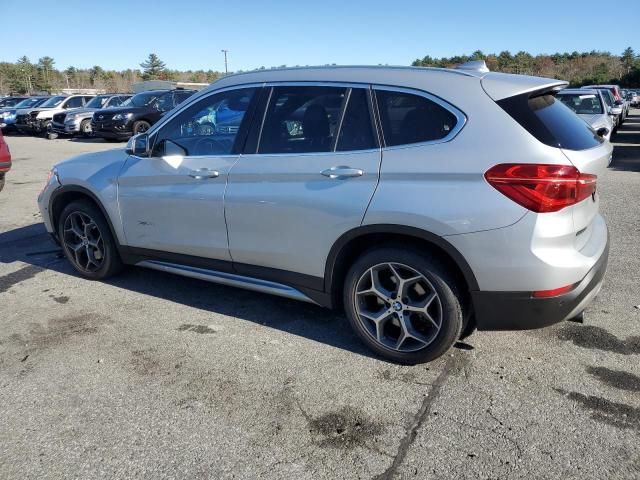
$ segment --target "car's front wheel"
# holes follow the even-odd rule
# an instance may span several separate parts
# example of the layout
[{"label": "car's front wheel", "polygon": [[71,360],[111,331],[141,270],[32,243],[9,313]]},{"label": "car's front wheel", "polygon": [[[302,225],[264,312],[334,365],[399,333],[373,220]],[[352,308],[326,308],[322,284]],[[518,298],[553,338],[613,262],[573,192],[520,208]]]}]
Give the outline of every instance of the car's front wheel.
[{"label": "car's front wheel", "polygon": [[79,200],[70,203],[63,209],[58,222],[58,235],[65,254],[75,270],[84,277],[95,280],[104,279],[117,273],[122,269],[123,265],[117,250],[116,244],[108,225],[102,213],[95,205],[88,201]]},{"label": "car's front wheel", "polygon": [[370,250],[362,255],[351,267],[346,277],[344,291],[344,305],[350,324],[359,337],[378,354],[399,363],[412,364],[431,361],[446,353],[459,338],[464,323],[462,301],[455,282],[445,266],[435,258],[430,255],[406,248],[390,246]]},{"label": "car's front wheel", "polygon": [[140,134],[145,132],[149,129],[151,125],[148,122],[144,121],[135,121],[133,125],[133,134],[135,135]]},{"label": "car's front wheel", "polygon": [[80,131],[83,137],[88,138],[86,137],[91,137],[93,132],[92,131],[91,121],[90,119],[86,119],[81,122],[80,127]]}]

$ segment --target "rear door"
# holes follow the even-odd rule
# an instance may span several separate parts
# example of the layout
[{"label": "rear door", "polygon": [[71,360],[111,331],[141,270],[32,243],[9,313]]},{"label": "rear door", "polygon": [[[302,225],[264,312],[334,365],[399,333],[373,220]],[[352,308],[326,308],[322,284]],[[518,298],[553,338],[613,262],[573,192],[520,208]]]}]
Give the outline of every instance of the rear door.
[{"label": "rear door", "polygon": [[231,170],[225,203],[231,255],[237,272],[268,278],[269,268],[304,274],[298,277],[299,285],[321,289],[326,259],[333,244],[343,233],[360,225],[378,181],[381,154],[371,115],[371,98],[368,86],[291,84],[273,86],[263,107],[263,121],[249,137],[247,149]]}]

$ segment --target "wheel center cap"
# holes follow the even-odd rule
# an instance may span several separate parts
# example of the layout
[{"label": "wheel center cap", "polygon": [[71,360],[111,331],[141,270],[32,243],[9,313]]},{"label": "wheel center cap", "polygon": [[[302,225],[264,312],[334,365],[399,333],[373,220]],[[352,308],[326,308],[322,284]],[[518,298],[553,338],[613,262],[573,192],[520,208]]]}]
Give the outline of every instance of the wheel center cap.
[{"label": "wheel center cap", "polygon": [[393,310],[397,312],[401,311],[403,308],[402,303],[398,301],[394,301],[392,305]]}]

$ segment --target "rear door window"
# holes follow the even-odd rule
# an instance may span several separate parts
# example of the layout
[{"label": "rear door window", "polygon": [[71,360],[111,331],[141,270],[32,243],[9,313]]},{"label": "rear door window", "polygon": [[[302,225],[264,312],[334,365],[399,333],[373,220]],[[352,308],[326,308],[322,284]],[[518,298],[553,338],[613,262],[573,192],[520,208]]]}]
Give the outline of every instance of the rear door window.
[{"label": "rear door window", "polygon": [[453,113],[434,101],[420,95],[396,91],[376,89],[377,104],[386,147],[441,140],[451,134],[459,121]]},{"label": "rear door window", "polygon": [[339,122],[346,98],[347,87],[303,86],[280,86],[273,89],[266,113],[258,149],[258,153],[267,154],[287,154],[321,152],[332,152],[339,126]]},{"label": "rear door window", "polygon": [[375,132],[369,107],[369,100],[366,90],[361,88],[354,88],[350,92],[345,112],[342,121],[336,148],[337,151],[352,151],[372,149],[377,147],[377,142],[375,136]]},{"label": "rear door window", "polygon": [[525,94],[507,98],[497,102],[507,113],[531,134],[540,141],[549,146],[573,150],[584,150],[600,145],[604,140],[584,121],[552,94],[535,95]]}]

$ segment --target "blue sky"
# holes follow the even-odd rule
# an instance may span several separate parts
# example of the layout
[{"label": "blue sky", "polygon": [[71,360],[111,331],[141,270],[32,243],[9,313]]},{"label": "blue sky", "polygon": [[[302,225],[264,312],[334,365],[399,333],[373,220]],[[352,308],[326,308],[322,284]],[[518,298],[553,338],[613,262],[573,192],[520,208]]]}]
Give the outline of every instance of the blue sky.
[{"label": "blue sky", "polygon": [[34,62],[47,54],[55,59],[57,68],[101,66],[110,69],[136,68],[153,51],[172,69],[224,69],[222,49],[229,49],[229,70],[287,65],[358,64],[382,64],[405,65],[427,54],[436,57],[470,53],[477,49],[490,52],[527,50],[532,53],[552,53],[556,51],[604,50],[619,54],[628,45],[640,51],[640,38],[637,33],[640,12],[637,0],[618,0],[610,7],[600,1],[580,0],[580,13],[573,12],[569,2],[538,0],[531,2],[504,1],[404,0],[383,1],[373,0],[273,1],[138,0],[88,1],[0,0],[0,24],[3,38],[0,48],[0,61],[13,61],[25,54]]}]

